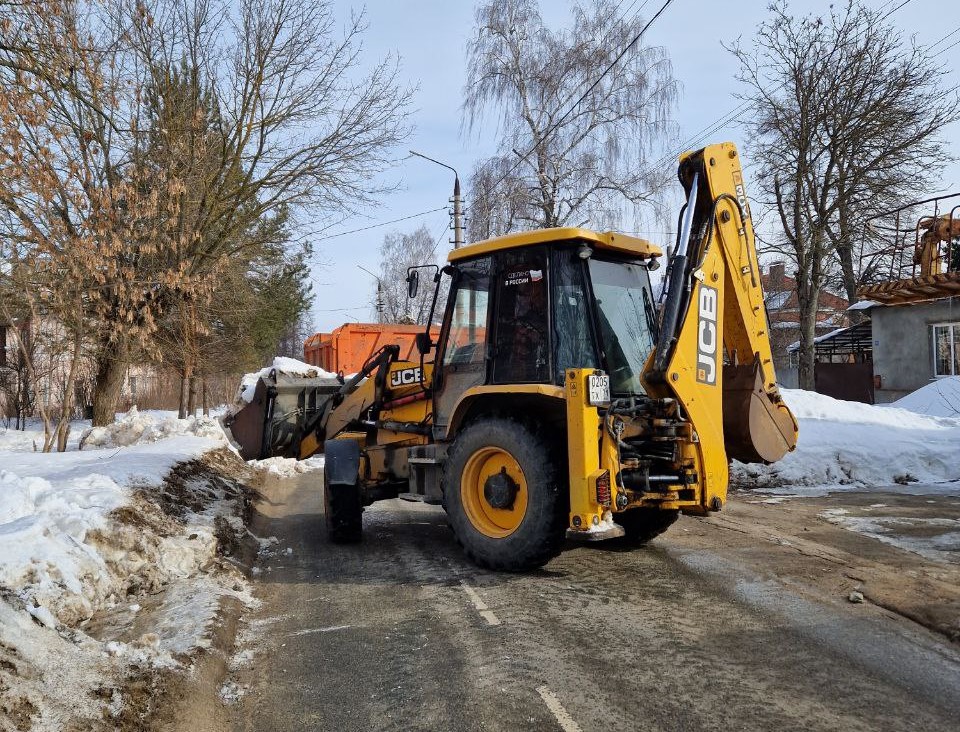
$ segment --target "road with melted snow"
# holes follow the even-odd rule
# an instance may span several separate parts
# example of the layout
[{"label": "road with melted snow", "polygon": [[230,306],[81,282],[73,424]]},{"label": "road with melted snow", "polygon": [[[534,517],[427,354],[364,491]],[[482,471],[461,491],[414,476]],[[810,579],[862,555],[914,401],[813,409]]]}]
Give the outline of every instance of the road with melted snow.
[{"label": "road with melted snow", "polygon": [[600,545],[571,547],[540,571],[523,576],[477,570],[458,550],[439,508],[391,500],[365,512],[363,544],[339,547],[325,541],[319,471],[267,486],[250,530],[280,541],[259,565],[253,581],[263,606],[252,615],[227,686],[242,695],[228,709],[229,722],[212,727],[198,720],[195,729],[252,730],[674,730],[956,730],[960,712],[960,655],[955,644],[875,605],[827,601],[794,582],[782,582],[761,570],[764,547],[751,545],[753,564],[723,550],[723,535],[700,531],[697,519],[684,519],[666,535],[642,550],[620,551]]}]

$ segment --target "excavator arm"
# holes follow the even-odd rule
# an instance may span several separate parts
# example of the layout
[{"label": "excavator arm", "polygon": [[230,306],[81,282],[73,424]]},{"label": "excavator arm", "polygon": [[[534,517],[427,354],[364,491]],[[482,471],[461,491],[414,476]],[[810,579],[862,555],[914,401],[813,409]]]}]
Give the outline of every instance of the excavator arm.
[{"label": "excavator arm", "polygon": [[726,493],[728,458],[749,462],[774,462],[796,446],[797,423],[777,389],[752,223],[737,151],[733,143],[722,143],[682,155],[678,174],[688,196],[677,245],[671,263],[661,323],[661,333],[644,378],[651,395],[676,398],[695,429],[693,448],[699,452],[705,488],[704,499],[707,506],[721,505]]}]

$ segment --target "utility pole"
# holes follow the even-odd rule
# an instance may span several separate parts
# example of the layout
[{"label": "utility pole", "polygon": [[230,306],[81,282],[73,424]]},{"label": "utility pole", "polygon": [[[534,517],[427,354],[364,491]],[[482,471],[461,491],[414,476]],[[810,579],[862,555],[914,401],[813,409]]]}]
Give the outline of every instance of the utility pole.
[{"label": "utility pole", "polygon": [[451,226],[454,233],[454,237],[452,241],[455,250],[465,244],[465,237],[464,214],[459,177],[456,169],[449,165],[441,162],[416,151],[410,150],[411,155],[419,157],[451,170],[455,176],[453,197],[448,201],[454,205],[451,214],[452,221]]},{"label": "utility pole", "polygon": [[385,305],[383,299],[383,288],[381,278],[364,267],[358,264],[357,267],[373,277],[377,283],[377,296],[375,304],[375,309],[377,313],[377,320],[378,324],[383,324],[384,320]]}]

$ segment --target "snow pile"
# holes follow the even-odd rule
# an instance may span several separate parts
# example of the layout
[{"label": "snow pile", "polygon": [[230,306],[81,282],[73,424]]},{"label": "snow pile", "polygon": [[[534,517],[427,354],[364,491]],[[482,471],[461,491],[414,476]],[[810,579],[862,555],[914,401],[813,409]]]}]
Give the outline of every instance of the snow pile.
[{"label": "snow pile", "polygon": [[[133,410],[112,426],[88,432],[85,449],[58,453],[35,453],[33,445],[42,443],[42,429],[37,424],[25,432],[0,431],[0,690],[0,728],[4,729],[13,701],[21,713],[34,718],[34,730],[65,729],[71,716],[101,716],[100,705],[111,709],[122,701],[90,694],[128,668],[170,668],[202,642],[216,618],[221,597],[230,596],[249,603],[244,582],[217,559],[246,529],[237,514],[243,507],[244,490],[238,482],[222,477],[230,464],[244,465],[228,452],[200,456],[227,444],[217,423],[208,419],[179,420],[163,413],[143,414]],[[123,635],[136,620],[150,623],[144,631]]]},{"label": "snow pile", "polygon": [[[0,585],[16,593],[28,606],[46,608],[61,622],[72,624],[89,617],[149,562],[159,575],[190,573],[211,554],[216,542],[210,529],[195,529],[191,546],[183,546],[173,537],[165,537],[151,550],[142,539],[143,528],[118,525],[111,514],[133,500],[134,486],[144,491],[157,490],[165,474],[176,464],[226,444],[217,424],[211,421],[219,434],[215,437],[197,435],[211,431],[205,426],[198,430],[190,420],[173,420],[188,424],[174,425],[143,420],[134,411],[123,420],[102,430],[111,437],[103,444],[127,446],[122,453],[93,450],[59,453],[5,452],[0,477]],[[163,526],[160,533],[172,533],[176,527]],[[135,434],[145,442],[135,443]],[[163,438],[166,432],[177,436]]]},{"label": "snow pile", "polygon": [[265,367],[259,371],[246,374],[242,377],[237,397],[237,404],[250,403],[253,399],[257,383],[260,378],[267,378],[274,369],[280,374],[293,377],[306,378],[336,378],[336,374],[331,373],[312,365],[287,357],[276,356],[271,366]]},{"label": "snow pile", "polygon": [[273,457],[260,460],[251,460],[246,463],[253,468],[262,471],[272,476],[285,479],[290,478],[315,470],[324,468],[324,455],[319,455],[301,461],[293,458]]},{"label": "snow pile", "polygon": [[905,409],[909,411],[932,416],[947,417],[960,417],[960,376],[952,376],[938,379],[902,398],[892,403],[891,407]]},{"label": "snow pile", "polygon": [[[799,421],[799,438],[796,450],[773,465],[747,465],[734,461],[731,466],[731,482],[734,486],[770,489],[774,493],[806,494],[845,489],[914,484],[933,484],[960,480],[960,419],[927,416],[903,409],[876,406],[838,400],[812,392],[800,390],[782,390],[784,399]],[[960,483],[944,487],[944,491],[960,492]]]},{"label": "snow pile", "polygon": [[142,413],[135,407],[111,425],[91,428],[84,430],[80,442],[81,449],[98,448],[124,447],[139,443],[149,443],[177,436],[192,436],[226,443],[226,438],[218,421],[210,417],[191,417],[183,419],[160,412]]}]

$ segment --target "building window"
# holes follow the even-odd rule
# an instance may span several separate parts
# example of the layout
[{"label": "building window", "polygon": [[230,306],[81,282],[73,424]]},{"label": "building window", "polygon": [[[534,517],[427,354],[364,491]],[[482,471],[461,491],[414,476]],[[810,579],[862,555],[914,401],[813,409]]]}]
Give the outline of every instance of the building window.
[{"label": "building window", "polygon": [[960,323],[938,324],[933,326],[934,375],[938,377],[960,375]]}]

